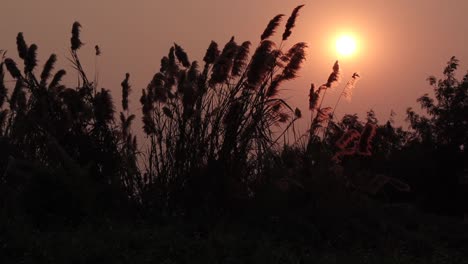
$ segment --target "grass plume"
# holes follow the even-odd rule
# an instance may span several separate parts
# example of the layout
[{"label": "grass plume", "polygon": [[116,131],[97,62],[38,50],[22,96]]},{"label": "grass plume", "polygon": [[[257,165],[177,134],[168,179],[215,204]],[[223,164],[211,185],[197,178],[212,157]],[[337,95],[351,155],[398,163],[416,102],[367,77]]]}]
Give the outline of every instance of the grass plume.
[{"label": "grass plume", "polygon": [[239,47],[236,55],[234,59],[232,70],[232,76],[236,76],[236,77],[240,76],[247,63],[247,61],[251,44],[251,42],[249,41],[244,41]]},{"label": "grass plume", "polygon": [[28,54],[28,50],[29,50],[28,46],[26,43],[22,32],[19,32],[16,39],[18,54],[21,59],[25,60]]},{"label": "grass plume", "polygon": [[11,76],[15,79],[21,79],[22,77],[20,70],[19,70],[15,61],[9,58],[8,58],[6,59],[5,59],[4,63]]},{"label": "grass plume", "polygon": [[292,13],[288,19],[285,28],[285,30],[282,36],[282,40],[284,41],[288,39],[292,32],[292,28],[294,28],[295,24],[295,22],[299,13],[299,10],[305,5],[298,5],[292,12]]},{"label": "grass plume", "polygon": [[289,58],[289,62],[288,63],[284,69],[282,74],[282,78],[285,80],[289,80],[293,79],[297,76],[297,72],[304,61],[306,57],[305,50],[307,48],[307,44],[303,42],[302,42],[295,44],[288,52],[287,57]]},{"label": "grass plume", "polygon": [[341,79],[341,73],[339,63],[337,60],[333,65],[332,72],[329,76],[326,83],[322,86],[326,88],[330,88],[335,85],[339,83]]},{"label": "grass plume", "polygon": [[80,36],[81,24],[77,21],[73,23],[72,30],[72,36],[70,40],[71,42],[71,50],[74,51],[75,51],[82,47],[83,44],[80,39]]},{"label": "grass plume", "polygon": [[260,38],[261,40],[262,41],[272,36],[279,25],[279,24],[284,16],[283,14],[280,14],[271,19]]},{"label": "grass plume", "polygon": [[187,53],[185,52],[183,48],[175,43],[174,44],[175,50],[175,54],[180,63],[186,68],[190,67],[190,61],[189,61]]},{"label": "grass plume", "polygon": [[228,43],[224,46],[223,50],[213,66],[211,78],[209,83],[216,84],[225,82],[230,74],[232,69],[233,64],[233,60],[237,52],[238,46],[234,40],[233,36]]},{"label": "grass plume", "polygon": [[37,65],[37,50],[38,48],[36,44],[33,44],[29,47],[28,52],[25,61],[25,72],[27,73],[31,73]]},{"label": "grass plume", "polygon": [[52,88],[54,88],[58,86],[63,77],[64,76],[66,75],[66,71],[62,69],[62,70],[57,71],[53,78],[50,84],[49,85],[49,89]]},{"label": "grass plume", "polygon": [[255,88],[264,78],[266,73],[268,72],[271,67],[270,60],[271,62],[272,52],[276,46],[272,41],[264,40],[257,49],[254,54],[252,58],[252,62],[250,66],[247,75],[248,84]]},{"label": "grass plume", "polygon": [[57,56],[55,54],[51,54],[49,58],[45,64],[43,68],[43,70],[40,77],[41,77],[41,86],[45,86],[48,79],[50,78],[52,70],[54,69],[54,66],[57,60]]},{"label": "grass plume", "polygon": [[354,73],[351,78],[347,83],[346,86],[345,86],[342,94],[344,98],[348,101],[351,101],[352,94],[354,89],[357,82],[360,78],[360,76],[358,73]]},{"label": "grass plume", "polygon": [[122,104],[123,110],[128,110],[128,97],[131,90],[131,87],[129,83],[130,74],[128,73],[127,72],[124,80],[123,80],[121,84],[122,90]]},{"label": "grass plume", "polygon": [[220,54],[220,52],[218,48],[218,44],[216,42],[212,41],[211,42],[209,46],[203,59],[203,61],[207,64],[213,64]]}]

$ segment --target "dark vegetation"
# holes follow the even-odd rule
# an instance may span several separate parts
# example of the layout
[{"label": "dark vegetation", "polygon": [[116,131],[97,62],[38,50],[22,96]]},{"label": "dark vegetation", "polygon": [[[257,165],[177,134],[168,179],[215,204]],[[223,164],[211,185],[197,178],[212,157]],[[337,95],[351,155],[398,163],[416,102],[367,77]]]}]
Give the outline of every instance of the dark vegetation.
[{"label": "dark vegetation", "polygon": [[[175,44],[161,60],[161,66],[141,95],[144,143],[139,145],[132,124],[136,117],[129,109],[129,96],[132,91],[130,75],[126,75],[122,83],[122,101],[118,112],[108,89],[98,89],[95,81],[90,80],[79,58],[81,24],[73,23],[70,61],[79,77],[77,87],[66,87],[60,83],[66,72],[53,69],[58,56],[52,54],[41,69],[37,64],[37,45],[28,45],[21,32],[16,38],[21,65],[3,53],[0,66],[0,258],[2,263],[84,263],[110,261],[116,263],[184,263],[188,262],[219,263],[239,262],[260,263],[464,263],[468,244],[468,230],[461,220],[468,212],[467,140],[468,134],[468,74],[462,81],[455,78],[458,62],[455,56],[449,60],[441,79],[429,78],[435,94],[422,96],[417,101],[426,112],[421,115],[409,108],[407,114],[410,131],[395,126],[391,119],[381,124],[371,110],[363,120],[356,115],[346,115],[340,120],[335,119],[334,112],[340,101],[333,108],[322,106],[327,89],[335,89],[341,78],[338,61],[326,83],[310,90],[311,129],[304,135],[298,135],[293,124],[304,115],[280,97],[280,87],[296,76],[306,56],[306,43],[298,43],[288,46],[287,42],[302,6],[298,6],[288,19],[279,43],[271,40],[283,19],[283,15],[274,16],[254,47],[249,41],[237,43],[234,37],[222,48],[212,41],[201,63],[191,60],[181,46]],[[359,77],[357,72],[343,88],[343,98],[348,98]],[[14,85],[7,85],[10,75]],[[96,57],[101,53],[96,45]]]}]

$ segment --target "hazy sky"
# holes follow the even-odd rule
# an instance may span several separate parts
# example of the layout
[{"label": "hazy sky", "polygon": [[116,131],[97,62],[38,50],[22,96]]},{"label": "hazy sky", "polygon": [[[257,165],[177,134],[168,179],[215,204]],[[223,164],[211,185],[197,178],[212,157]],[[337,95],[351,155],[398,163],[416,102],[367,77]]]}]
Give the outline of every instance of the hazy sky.
[{"label": "hazy sky", "polygon": [[[299,41],[307,42],[309,46],[307,60],[297,79],[285,85],[282,94],[293,105],[307,113],[307,96],[310,83],[320,84],[325,82],[335,60],[339,59],[344,73],[343,85],[354,71],[359,71],[362,77],[355,90],[351,103],[343,102],[337,110],[337,114],[350,113],[362,114],[372,108],[376,111],[380,120],[385,122],[392,108],[397,114],[397,120],[404,120],[406,107],[415,106],[416,98],[431,90],[425,79],[430,75],[440,76],[445,64],[453,54],[462,61],[458,76],[465,74],[468,67],[468,23],[466,16],[468,0],[363,0],[343,1],[337,0],[315,1],[253,0],[226,1],[222,0],[173,1],[149,0],[82,0],[78,1],[60,0],[2,0],[0,7],[0,49],[8,50],[8,56],[17,58],[15,39],[18,32],[23,32],[28,44],[36,43],[39,47],[40,63],[44,63],[51,52],[59,56],[60,65],[68,70],[67,84],[75,85],[76,76],[67,60],[71,27],[73,21],[79,21],[83,26],[81,39],[86,45],[79,51],[90,77],[94,76],[94,47],[97,43],[103,52],[99,60],[100,86],[111,89],[116,102],[120,102],[120,84],[126,72],[130,72],[133,91],[132,108],[139,111],[139,97],[142,90],[158,70],[161,57],[167,54],[169,47],[175,42],[182,46],[188,53],[191,60],[201,60],[211,40],[218,42],[222,48],[233,34],[238,43],[247,40],[252,41],[255,47],[268,21],[276,14],[283,13],[288,16],[296,5],[305,4],[296,23],[292,36],[287,42],[288,47]],[[342,32],[352,32],[358,39],[358,53],[351,58],[338,58],[334,48],[334,40]],[[333,106],[341,88],[331,93],[324,104]]]}]

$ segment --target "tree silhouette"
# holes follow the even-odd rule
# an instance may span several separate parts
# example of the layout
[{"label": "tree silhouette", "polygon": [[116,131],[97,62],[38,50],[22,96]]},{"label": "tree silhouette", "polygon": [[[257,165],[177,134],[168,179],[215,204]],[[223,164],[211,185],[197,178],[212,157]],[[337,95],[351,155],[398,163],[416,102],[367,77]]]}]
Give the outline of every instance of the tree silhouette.
[{"label": "tree silhouette", "polygon": [[417,100],[425,111],[425,115],[418,114],[409,107],[407,113],[408,119],[413,130],[412,138],[408,144],[408,148],[418,160],[412,165],[422,170],[413,174],[414,183],[424,194],[428,206],[446,212],[459,212],[463,208],[468,208],[465,201],[467,190],[460,181],[468,163],[468,156],[465,150],[468,142],[468,124],[467,120],[468,112],[468,74],[461,80],[457,80],[455,74],[460,61],[453,56],[448,62],[443,72],[444,78],[439,80],[432,76],[427,79],[434,90],[434,98],[427,93]]}]

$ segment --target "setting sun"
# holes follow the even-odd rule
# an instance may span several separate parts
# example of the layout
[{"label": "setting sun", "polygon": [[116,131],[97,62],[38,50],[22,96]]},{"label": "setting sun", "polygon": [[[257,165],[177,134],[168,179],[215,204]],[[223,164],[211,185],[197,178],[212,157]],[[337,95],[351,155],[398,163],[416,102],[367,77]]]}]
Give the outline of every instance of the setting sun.
[{"label": "setting sun", "polygon": [[345,56],[349,56],[355,53],[356,47],[356,42],[354,38],[346,35],[339,37],[336,42],[336,49],[339,54]]}]

